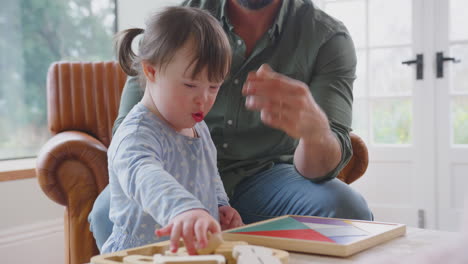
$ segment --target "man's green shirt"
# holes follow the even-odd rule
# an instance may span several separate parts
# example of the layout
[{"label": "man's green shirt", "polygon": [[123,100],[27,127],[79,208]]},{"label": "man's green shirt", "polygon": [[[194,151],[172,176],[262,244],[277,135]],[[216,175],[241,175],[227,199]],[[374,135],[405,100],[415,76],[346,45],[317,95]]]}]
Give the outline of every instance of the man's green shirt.
[{"label": "man's green shirt", "polygon": [[[221,87],[212,110],[208,113],[205,120],[209,128],[218,153],[218,167],[227,192],[231,197],[236,184],[245,178],[272,167],[276,163],[293,163],[293,155],[298,142],[282,131],[269,127],[262,123],[259,112],[247,110],[245,106],[245,98],[240,91],[249,72],[255,71],[264,63],[269,64],[275,71],[308,84],[313,97],[329,118],[331,128],[341,144],[342,157],[338,166],[332,171],[318,180],[335,178],[352,156],[352,149],[349,134],[352,117],[352,85],[355,78],[356,56],[353,43],[344,25],[315,7],[309,0],[284,0],[276,19],[270,28],[256,44],[254,49],[248,57],[245,56],[246,48],[244,41],[236,34],[227,16],[226,8],[226,0],[189,0],[182,4],[208,10],[219,20],[229,38],[233,53],[231,72]],[[114,126],[115,130],[133,106],[142,99],[143,92],[136,77],[130,77],[125,85],[119,110],[119,115]]]}]

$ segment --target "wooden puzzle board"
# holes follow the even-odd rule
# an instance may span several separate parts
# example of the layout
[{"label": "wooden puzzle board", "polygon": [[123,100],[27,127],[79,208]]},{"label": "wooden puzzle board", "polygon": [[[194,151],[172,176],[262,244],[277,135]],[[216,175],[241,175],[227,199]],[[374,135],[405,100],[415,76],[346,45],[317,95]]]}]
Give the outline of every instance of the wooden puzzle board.
[{"label": "wooden puzzle board", "polygon": [[[154,260],[153,256],[156,254],[164,255],[169,249],[170,241],[163,241],[157,243],[146,245],[141,247],[133,248],[111,253],[95,256],[91,258],[91,264],[153,264]],[[231,264],[238,264],[237,257],[233,256],[234,247],[240,245],[247,246],[248,243],[241,241],[220,241],[220,242],[214,252],[204,256],[209,256],[214,254],[218,256],[222,255],[226,260],[220,263]],[[176,263],[185,264],[202,263],[206,264],[215,263],[219,263],[216,261],[201,261],[189,257],[185,256],[179,256],[179,257],[162,263]],[[272,256],[276,259],[275,263],[288,264],[289,260],[289,253],[282,250],[269,248],[272,252]],[[243,263],[252,263],[248,257]],[[183,241],[181,241],[178,247],[183,247]],[[206,253],[199,253],[201,254],[207,254]]]},{"label": "wooden puzzle board", "polygon": [[400,224],[330,218],[289,215],[247,225],[239,228],[228,230],[223,233],[224,240],[234,240],[245,241],[251,244],[292,251],[346,257],[376,245],[403,235],[406,233],[406,225]]}]

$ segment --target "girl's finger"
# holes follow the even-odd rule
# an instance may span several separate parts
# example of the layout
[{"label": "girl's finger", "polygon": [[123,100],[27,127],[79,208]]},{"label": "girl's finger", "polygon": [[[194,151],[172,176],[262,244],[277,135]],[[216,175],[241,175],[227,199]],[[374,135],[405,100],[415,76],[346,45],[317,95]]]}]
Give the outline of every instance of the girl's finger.
[{"label": "girl's finger", "polygon": [[177,252],[180,240],[182,229],[181,223],[175,223],[172,229],[170,240],[170,251],[173,253]]},{"label": "girl's finger", "polygon": [[208,242],[207,235],[208,227],[208,223],[205,221],[198,221],[195,223],[194,230],[197,243],[197,248],[199,249],[204,248],[207,246]]},{"label": "girl's finger", "polygon": [[226,215],[225,210],[222,209],[222,207],[220,207],[219,212],[219,219],[221,224],[224,224],[225,222]]},{"label": "girl's finger", "polygon": [[226,210],[225,213],[225,224],[229,225],[230,224],[232,220],[234,215],[234,211],[232,210]]},{"label": "girl's finger", "polygon": [[170,224],[162,228],[158,229],[155,230],[155,235],[159,237],[165,236],[169,236],[171,234],[172,226],[173,228],[173,223],[170,223]]},{"label": "girl's finger", "polygon": [[234,219],[231,224],[230,228],[232,228],[239,227],[244,225],[241,220],[240,217],[238,217]]},{"label": "girl's finger", "polygon": [[184,223],[182,231],[182,236],[184,240],[184,243],[188,253],[191,255],[195,255],[197,254],[194,243],[195,243],[194,238],[194,223],[193,221],[189,221]]},{"label": "girl's finger", "polygon": [[208,227],[208,231],[209,231],[213,234],[220,232],[221,232],[221,228],[219,224],[215,221],[214,221],[210,222],[210,223]]}]

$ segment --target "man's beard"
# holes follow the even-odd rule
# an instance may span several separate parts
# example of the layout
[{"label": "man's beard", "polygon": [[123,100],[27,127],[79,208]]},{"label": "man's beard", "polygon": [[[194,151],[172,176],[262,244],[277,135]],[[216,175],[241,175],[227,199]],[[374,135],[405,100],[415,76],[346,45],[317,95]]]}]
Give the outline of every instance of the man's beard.
[{"label": "man's beard", "polygon": [[238,3],[242,6],[248,9],[253,10],[257,10],[262,8],[268,5],[274,1],[272,0],[237,0]]}]

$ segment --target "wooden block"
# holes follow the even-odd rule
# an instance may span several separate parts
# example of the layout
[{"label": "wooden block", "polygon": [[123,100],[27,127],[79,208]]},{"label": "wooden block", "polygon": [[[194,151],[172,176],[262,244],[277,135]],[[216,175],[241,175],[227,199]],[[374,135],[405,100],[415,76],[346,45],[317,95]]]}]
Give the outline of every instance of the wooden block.
[{"label": "wooden block", "polygon": [[264,263],[273,264],[282,264],[279,258],[275,257],[273,249],[268,248],[259,246],[243,245],[238,245],[233,248],[233,254],[232,252],[233,257],[237,260],[236,264],[266,264]]},{"label": "wooden block", "polygon": [[236,246],[241,245],[246,245],[249,243],[242,241],[225,241],[215,250],[214,254],[215,254],[223,255],[224,256],[226,260],[226,264],[236,264],[236,261],[232,255],[233,248]]},{"label": "wooden block", "polygon": [[153,257],[148,256],[136,255],[132,255],[123,258],[123,263],[126,264],[152,264],[153,262]]},{"label": "wooden block", "polygon": [[260,246],[244,245],[238,245],[233,248],[233,256],[236,260],[241,255],[266,256],[273,256],[273,252],[272,249]]},{"label": "wooden block", "polygon": [[245,255],[240,255],[238,259],[237,260],[237,264],[282,264],[280,260],[277,258],[273,256],[258,256],[247,254]]},{"label": "wooden block", "polygon": [[153,256],[154,264],[225,264],[225,259],[223,256],[219,255],[206,255],[184,256],[164,256],[160,254],[157,254]]},{"label": "wooden block", "polygon": [[187,256],[189,255],[186,248],[184,247],[179,247],[177,251],[175,252],[170,251],[172,250],[166,250],[164,254],[166,256]]},{"label": "wooden block", "polygon": [[207,237],[208,235],[208,243],[206,247],[201,249],[198,249],[197,252],[200,255],[204,255],[211,254],[215,252],[216,248],[223,243],[223,241],[222,234],[220,233],[211,234],[211,232],[208,232]]},{"label": "wooden block", "polygon": [[282,264],[287,264],[289,261],[289,254],[288,252],[283,250],[273,249],[273,256],[280,260]]},{"label": "wooden block", "polygon": [[226,241],[224,242],[216,248],[215,253],[218,254],[217,252],[222,252],[229,251],[229,252],[232,256],[232,251],[235,246],[242,245],[248,245],[248,243],[243,241]]}]

